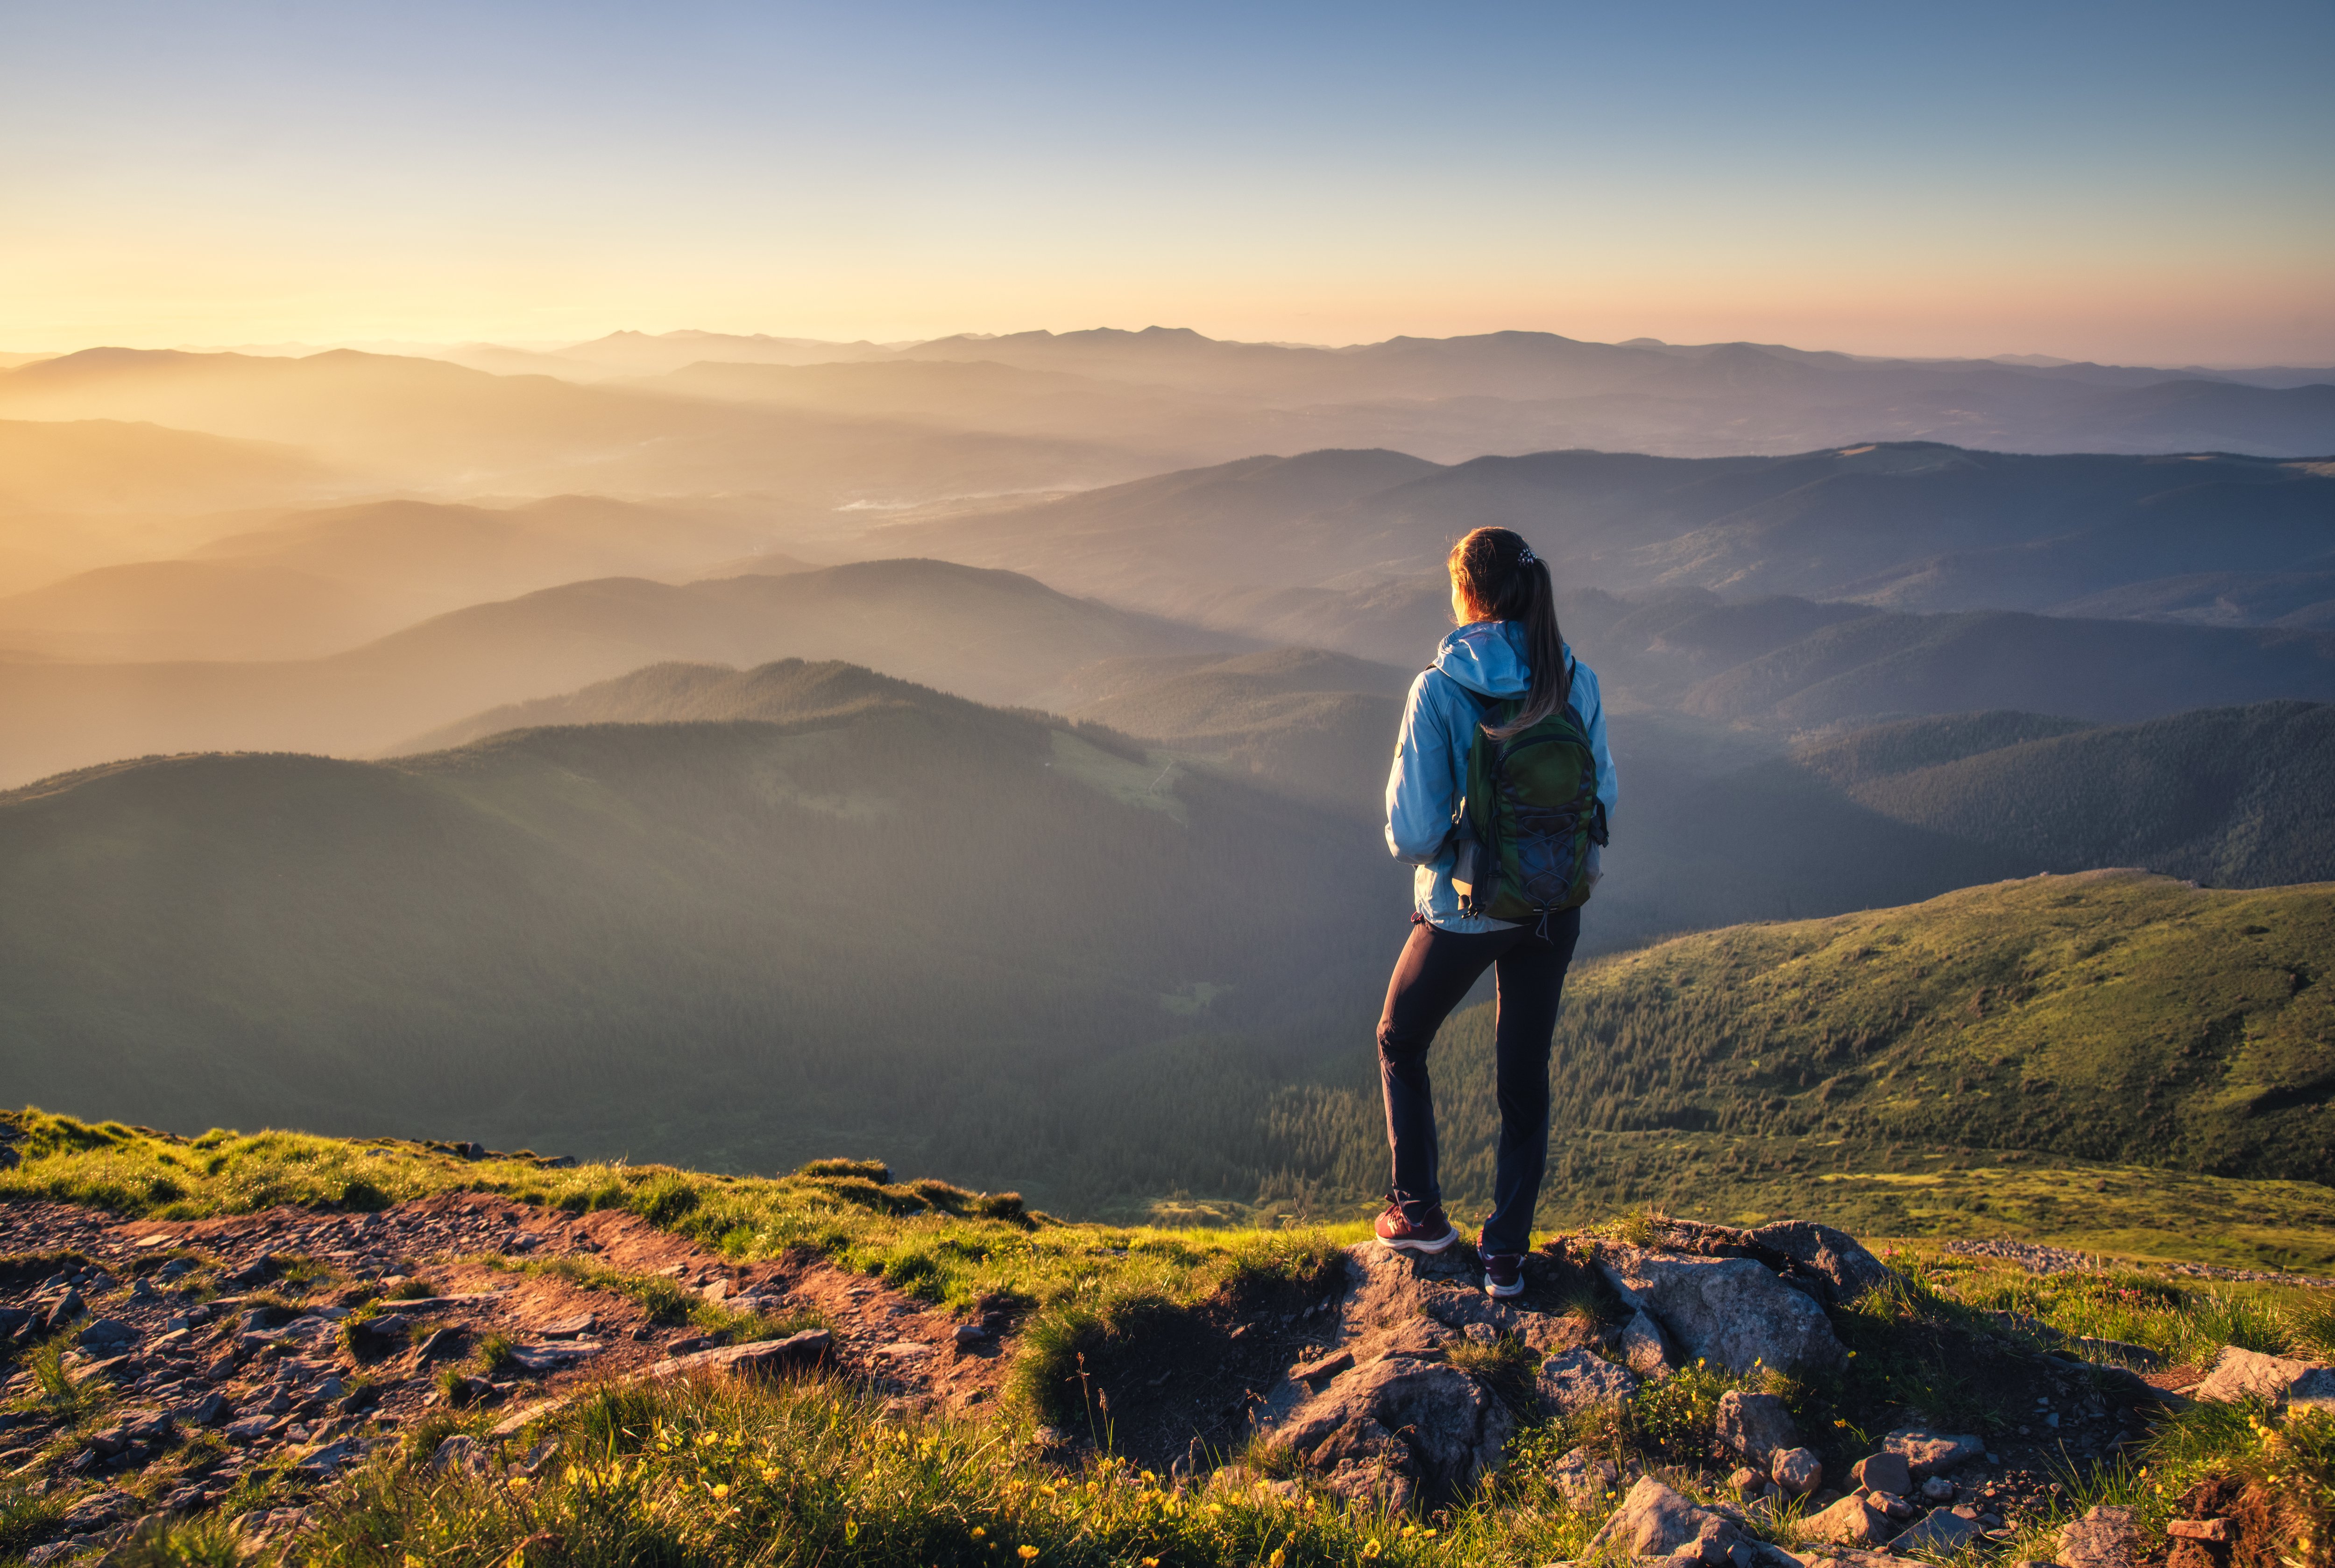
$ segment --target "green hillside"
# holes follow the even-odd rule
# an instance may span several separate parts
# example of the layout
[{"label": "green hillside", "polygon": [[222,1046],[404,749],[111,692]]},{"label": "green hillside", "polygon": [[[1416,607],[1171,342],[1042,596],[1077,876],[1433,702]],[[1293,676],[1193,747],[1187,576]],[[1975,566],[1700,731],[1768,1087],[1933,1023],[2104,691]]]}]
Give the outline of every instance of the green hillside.
[{"label": "green hillside", "polygon": [[2013,852],[2042,870],[2127,863],[2217,886],[2261,886],[2335,878],[2335,706],[2299,702],[2194,711],[2137,724],[2090,727],[2025,714],[1986,714],[1884,725],[1797,753],[1797,765],[1844,788],[1855,800],[1894,819]]},{"label": "green hillside", "polygon": [[[1557,1124],[1576,1130],[1680,1129],[1743,1136],[2021,1151],[2224,1175],[2335,1183],[2335,1002],[2320,982],[2335,941],[2335,885],[2222,893],[2135,873],[2096,873],[1975,887],[1909,907],[1689,936],[1593,966],[1574,982],[1557,1041]],[[1478,1011],[1452,1024],[1463,1057],[1489,1021]]]},{"label": "green hillside", "polygon": [[759,1168],[873,1143],[1045,1201],[1117,1191],[1253,1188],[1254,1163],[1237,1138],[1179,1137],[1177,1115],[1218,1117],[1222,1103],[1130,1119],[1129,1082],[1149,1093],[1187,1073],[1222,1096],[1262,1098],[1321,1052],[1363,1043],[1405,909],[1402,877],[1362,829],[1233,782],[1158,764],[1106,734],[963,702],[865,674],[796,667],[805,698],[852,678],[883,701],[795,721],[538,729],[385,764],[292,756],[202,756],[115,764],[0,797],[0,1076],[22,1097],[150,1120],[297,1123],[341,1132],[451,1129],[485,1140]]}]

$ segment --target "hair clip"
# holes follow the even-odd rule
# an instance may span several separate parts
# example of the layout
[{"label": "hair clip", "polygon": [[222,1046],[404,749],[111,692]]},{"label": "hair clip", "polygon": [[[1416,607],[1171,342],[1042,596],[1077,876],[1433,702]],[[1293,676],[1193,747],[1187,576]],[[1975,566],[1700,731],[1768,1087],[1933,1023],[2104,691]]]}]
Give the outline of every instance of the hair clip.
[{"label": "hair clip", "polygon": [[1519,566],[1527,566],[1536,563],[1538,558],[1529,545],[1523,547],[1517,558]]}]

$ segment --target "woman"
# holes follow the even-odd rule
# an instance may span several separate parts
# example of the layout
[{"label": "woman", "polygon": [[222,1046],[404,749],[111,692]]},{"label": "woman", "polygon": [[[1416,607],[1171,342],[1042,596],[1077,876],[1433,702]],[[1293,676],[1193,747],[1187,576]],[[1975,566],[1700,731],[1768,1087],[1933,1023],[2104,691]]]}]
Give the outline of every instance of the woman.
[{"label": "woman", "polygon": [[1517,534],[1489,527],[1468,534],[1448,556],[1454,619],[1459,624],[1411,688],[1387,791],[1387,840],[1394,857],[1417,866],[1411,933],[1393,972],[1377,1035],[1393,1181],[1375,1233],[1389,1248],[1438,1253],[1459,1238],[1440,1205],[1434,1116],[1425,1055],[1441,1024],[1488,966],[1497,969],[1497,1093],[1501,1119],[1492,1209],[1478,1237],[1488,1293],[1507,1298],[1522,1292],[1522,1265],[1545,1164],[1549,1123],[1548,1063],[1564,980],[1580,933],[1578,904],[1518,923],[1476,914],[1452,879],[1471,750],[1480,724],[1495,738],[1515,735],[1569,709],[1594,763],[1594,840],[1615,805],[1615,783],[1596,678],[1562,643],[1548,569]]}]

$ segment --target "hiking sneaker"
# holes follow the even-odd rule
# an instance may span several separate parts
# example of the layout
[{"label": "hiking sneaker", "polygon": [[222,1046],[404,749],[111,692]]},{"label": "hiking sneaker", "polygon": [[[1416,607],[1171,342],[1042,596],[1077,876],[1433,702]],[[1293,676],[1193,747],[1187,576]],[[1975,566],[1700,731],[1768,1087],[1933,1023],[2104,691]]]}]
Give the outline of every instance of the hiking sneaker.
[{"label": "hiking sneaker", "polygon": [[1524,1292],[1523,1253],[1483,1253],[1486,1274],[1486,1289],[1488,1295],[1497,1299],[1512,1298]]},{"label": "hiking sneaker", "polygon": [[1459,1240],[1458,1233],[1449,1223],[1439,1205],[1411,1205],[1391,1196],[1388,1206],[1376,1220],[1374,1229],[1379,1242],[1390,1249],[1425,1254],[1439,1253]]}]

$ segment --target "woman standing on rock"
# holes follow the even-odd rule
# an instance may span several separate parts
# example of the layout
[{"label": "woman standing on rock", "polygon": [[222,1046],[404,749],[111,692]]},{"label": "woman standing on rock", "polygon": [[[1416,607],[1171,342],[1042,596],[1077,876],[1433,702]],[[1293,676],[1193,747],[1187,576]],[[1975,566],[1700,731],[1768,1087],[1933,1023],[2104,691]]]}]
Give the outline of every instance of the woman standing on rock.
[{"label": "woman standing on rock", "polygon": [[1491,1212],[1478,1236],[1488,1293],[1504,1298],[1522,1292],[1522,1265],[1546,1161],[1550,1100],[1547,1069],[1563,985],[1617,794],[1596,676],[1562,642],[1548,568],[1516,533],[1489,527],[1468,533],[1448,555],[1453,615],[1459,624],[1411,688],[1387,791],[1387,840],[1394,857],[1417,866],[1411,932],[1391,975],[1377,1037],[1393,1173],[1388,1205],[1374,1227],[1384,1245],[1415,1253],[1440,1253],[1459,1238],[1442,1209],[1427,1051],[1440,1026],[1487,967],[1497,970],[1497,1094],[1501,1123]]}]

